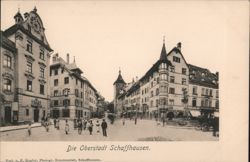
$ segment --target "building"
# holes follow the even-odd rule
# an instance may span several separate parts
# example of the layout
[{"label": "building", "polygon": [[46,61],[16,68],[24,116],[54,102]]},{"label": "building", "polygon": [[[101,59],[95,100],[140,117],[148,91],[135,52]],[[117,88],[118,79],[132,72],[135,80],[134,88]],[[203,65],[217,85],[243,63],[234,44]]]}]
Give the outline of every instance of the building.
[{"label": "building", "polygon": [[51,98],[51,114],[53,118],[66,118],[70,119],[83,118],[89,118],[93,116],[97,111],[98,95],[97,91],[87,78],[82,76],[83,72],[76,64],[75,58],[71,64],[70,57],[68,53],[66,61],[59,56],[59,54],[54,54],[52,58],[52,63],[50,66],[50,82],[51,88],[50,86]]},{"label": "building", "polygon": [[151,117],[160,118],[165,117],[172,118],[178,116],[182,116],[189,112],[193,114],[193,110],[206,110],[212,112],[219,108],[218,89],[218,73],[214,74],[207,69],[198,67],[187,63],[181,51],[181,43],[178,43],[170,52],[166,53],[165,40],[160,54],[160,58],[153,65],[140,79],[135,82],[127,84],[125,82],[122,78],[120,72],[117,79],[114,83],[114,87],[115,95],[114,94],[115,107],[118,113],[133,115],[144,117]]},{"label": "building", "polygon": [[1,42],[1,46],[0,67],[0,86],[1,84],[0,91],[0,107],[1,125],[9,124],[10,123],[17,122],[18,112],[17,103],[14,97],[16,86],[17,77],[16,76],[16,69],[17,63],[16,65],[17,50],[14,42],[13,42],[4,36],[2,31],[1,30],[0,37]]},{"label": "building", "polygon": [[[8,55],[7,60],[7,64],[11,63],[14,66],[10,68],[12,72],[11,73],[9,69],[9,77],[15,75],[12,81],[8,80],[7,89],[11,89],[12,96],[14,96],[14,102],[7,112],[10,111],[14,118],[18,122],[27,122],[25,121],[39,122],[42,118],[47,116],[49,112],[49,106],[50,100],[49,91],[49,63],[50,57],[52,50],[46,38],[45,33],[45,28],[43,24],[42,20],[38,14],[36,7],[32,11],[24,13],[24,18],[18,10],[17,14],[14,16],[15,24],[4,31],[3,32],[4,37],[11,41],[13,45],[11,48],[16,49],[16,54],[12,55],[13,54]],[[5,61],[1,62],[1,67],[5,65]],[[1,57],[7,55],[1,52]],[[8,61],[9,58],[12,61]]]}]

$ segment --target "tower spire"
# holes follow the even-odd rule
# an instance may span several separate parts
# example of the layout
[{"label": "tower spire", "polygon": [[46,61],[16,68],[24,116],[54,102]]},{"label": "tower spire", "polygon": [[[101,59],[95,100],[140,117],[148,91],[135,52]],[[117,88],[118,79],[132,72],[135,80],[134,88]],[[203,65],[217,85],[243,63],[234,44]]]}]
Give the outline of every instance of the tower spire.
[{"label": "tower spire", "polygon": [[165,36],[163,36],[163,45],[160,57],[160,60],[166,60],[167,58],[167,54],[165,44]]}]

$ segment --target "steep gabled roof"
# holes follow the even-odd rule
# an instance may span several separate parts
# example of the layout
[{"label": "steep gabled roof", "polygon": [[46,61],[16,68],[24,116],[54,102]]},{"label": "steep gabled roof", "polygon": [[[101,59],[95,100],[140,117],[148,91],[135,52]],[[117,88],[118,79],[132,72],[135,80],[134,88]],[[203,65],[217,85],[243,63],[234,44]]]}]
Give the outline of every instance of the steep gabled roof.
[{"label": "steep gabled roof", "polygon": [[16,52],[17,50],[14,42],[13,42],[7,38],[3,35],[3,31],[1,31],[0,34],[0,42],[1,46],[2,46],[7,49],[13,52]]},{"label": "steep gabled roof", "polygon": [[189,69],[189,73],[190,77],[189,78],[189,82],[192,84],[197,84],[202,86],[206,86],[216,88],[218,88],[218,75],[215,74],[210,72],[208,69],[200,67],[194,65],[188,64]]},{"label": "steep gabled roof", "polygon": [[117,83],[121,83],[126,84],[122,77],[121,72],[119,69],[119,74],[117,79],[116,80],[113,84],[113,85]]},{"label": "steep gabled roof", "polygon": [[38,43],[45,47],[48,51],[52,52],[53,51],[50,47],[50,46],[45,44],[44,42],[40,40],[30,32],[25,29],[22,25],[18,24],[14,24],[14,25],[4,31],[4,35],[7,37],[13,34],[18,30],[20,30],[24,33],[30,37]]},{"label": "steep gabled roof", "polygon": [[147,77],[148,77],[154,73],[156,71],[158,71],[159,66],[161,63],[165,63],[169,66],[172,66],[172,64],[167,58],[167,54],[165,44],[164,42],[163,45],[160,56],[159,60],[154,64],[153,65],[146,73],[141,79],[138,79],[141,81]]}]

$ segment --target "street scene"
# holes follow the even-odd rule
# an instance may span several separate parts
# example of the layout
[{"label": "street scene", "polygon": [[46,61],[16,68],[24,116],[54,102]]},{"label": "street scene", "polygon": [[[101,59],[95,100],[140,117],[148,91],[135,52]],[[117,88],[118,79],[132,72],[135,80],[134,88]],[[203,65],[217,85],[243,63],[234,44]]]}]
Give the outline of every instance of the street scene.
[{"label": "street scene", "polygon": [[[65,121],[60,121],[60,129],[55,128],[53,124],[49,126],[48,130],[47,132],[46,127],[40,125],[31,129],[31,135],[29,135],[28,130],[28,125],[27,128],[16,130],[1,132],[1,140],[6,141],[187,141],[216,141],[220,138],[212,136],[212,132],[210,131],[203,132],[199,128],[192,126],[188,125],[182,126],[177,126],[172,122],[166,123],[163,127],[162,123],[159,124],[155,121],[150,120],[138,119],[136,126],[134,120],[126,119],[123,126],[123,120],[118,120],[113,123],[115,124],[108,124],[107,133],[107,137],[103,136],[102,129],[99,129],[102,131],[97,132],[98,128],[94,125],[92,134],[91,136],[88,129],[83,129],[80,135],[78,131],[78,128],[74,128],[74,124],[71,120],[69,123],[69,132],[67,135],[65,132]],[[95,119],[92,120],[95,121]]]},{"label": "street scene", "polygon": [[[70,18],[75,16],[73,11],[62,16],[54,17],[45,12],[48,8],[33,6],[29,8],[12,10],[4,12],[8,17],[12,17],[12,23],[6,21],[3,30],[1,26],[0,93],[0,125],[1,141],[219,141],[219,121],[220,117],[219,104],[219,73],[212,63],[208,68],[207,60],[194,55],[192,51],[196,49],[189,46],[189,38],[181,43],[181,34],[174,39],[173,35],[166,37],[164,33],[168,25],[164,23],[165,27],[160,30],[156,39],[147,45],[135,47],[143,38],[137,37],[141,40],[132,44],[128,41],[120,43],[125,40],[119,38],[120,31],[112,33],[114,29],[113,23],[103,23],[93,26],[109,25],[110,32],[106,32],[101,29],[93,30],[92,21],[99,24],[103,14],[95,11],[88,12],[97,12],[98,22],[86,13],[82,13],[82,8],[76,9],[77,16],[69,27],[63,26],[59,28],[55,27],[64,20],[65,16]],[[128,43],[125,48],[135,50],[144,49],[144,51],[125,54],[118,54],[124,50],[124,43]],[[95,37],[103,40],[96,41],[90,37],[83,41],[88,34],[92,36],[96,33],[101,34],[106,33],[111,34]],[[79,27],[77,19],[82,20],[83,14],[88,23]],[[114,17],[118,25],[123,23],[120,18]],[[109,14],[107,21],[113,20],[114,14]],[[72,30],[65,32],[65,30],[72,27]],[[58,43],[64,39],[68,42]],[[141,67],[132,68],[137,65]],[[152,33],[151,38],[156,34]],[[169,43],[172,38],[173,42]]]}]

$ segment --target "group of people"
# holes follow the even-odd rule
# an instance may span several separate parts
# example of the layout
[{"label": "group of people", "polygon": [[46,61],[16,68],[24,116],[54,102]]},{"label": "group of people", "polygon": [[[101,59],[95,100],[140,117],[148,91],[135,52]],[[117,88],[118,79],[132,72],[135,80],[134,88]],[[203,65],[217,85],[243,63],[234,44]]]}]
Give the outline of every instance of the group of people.
[{"label": "group of people", "polygon": [[[100,126],[102,129],[103,136],[107,137],[107,126],[108,128],[107,122],[103,118],[101,125],[99,121],[100,120],[96,120],[96,124],[95,122],[94,124],[92,120],[84,120],[78,119],[75,124],[76,124],[77,130],[78,128],[78,132],[79,136],[81,134],[83,130],[88,130],[90,135],[92,135],[94,126],[96,127],[96,132],[99,133],[100,133]],[[65,133],[68,134],[70,130],[69,131],[69,127],[68,120],[65,120]],[[60,123],[59,119],[54,119],[54,127],[59,130],[59,123]]]}]

